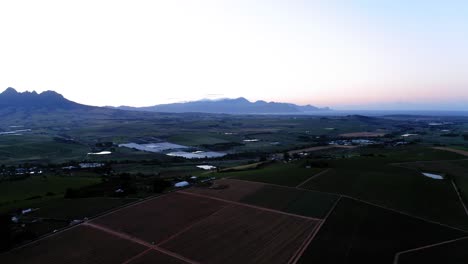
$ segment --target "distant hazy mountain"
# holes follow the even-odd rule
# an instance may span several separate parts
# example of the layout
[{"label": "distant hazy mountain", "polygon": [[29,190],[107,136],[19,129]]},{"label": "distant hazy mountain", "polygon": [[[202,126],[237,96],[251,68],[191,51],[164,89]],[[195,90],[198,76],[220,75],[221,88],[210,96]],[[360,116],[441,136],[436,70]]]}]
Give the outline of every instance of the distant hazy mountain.
[{"label": "distant hazy mountain", "polygon": [[241,97],[236,99],[204,100],[180,103],[164,104],[146,107],[137,107],[121,106],[116,108],[124,110],[146,111],[157,112],[178,113],[189,112],[212,113],[243,114],[275,114],[298,113],[302,113],[316,111],[331,110],[328,108],[320,108],[309,105],[301,106],[293,104],[287,103],[268,102],[262,101],[251,102],[246,99]]},{"label": "distant hazy mountain", "polygon": [[91,108],[90,106],[82,105],[71,101],[66,99],[60,94],[53,91],[46,91],[39,94],[34,91],[32,92],[26,92],[18,93],[15,89],[10,87],[0,94],[0,109],[8,108],[21,109],[70,109],[87,108]]}]

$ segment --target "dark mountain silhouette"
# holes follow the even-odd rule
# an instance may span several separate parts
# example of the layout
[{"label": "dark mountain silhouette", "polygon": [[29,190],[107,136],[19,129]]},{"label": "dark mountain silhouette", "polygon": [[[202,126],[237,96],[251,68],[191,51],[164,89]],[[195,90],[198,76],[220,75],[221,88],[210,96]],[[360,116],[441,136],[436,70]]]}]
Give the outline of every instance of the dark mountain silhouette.
[{"label": "dark mountain silhouette", "polygon": [[116,108],[124,110],[146,111],[157,112],[178,113],[189,112],[212,113],[241,114],[273,114],[302,113],[316,111],[331,110],[328,108],[320,108],[309,105],[303,106],[287,103],[270,102],[262,101],[251,102],[242,97],[236,99],[204,100],[180,103],[164,104],[146,107],[137,107],[121,106]]},{"label": "dark mountain silhouette", "polygon": [[10,87],[0,94],[0,108],[30,109],[68,109],[91,108],[91,106],[82,105],[71,101],[66,99],[60,94],[53,91],[46,91],[41,93],[31,92],[18,92],[13,88]]}]

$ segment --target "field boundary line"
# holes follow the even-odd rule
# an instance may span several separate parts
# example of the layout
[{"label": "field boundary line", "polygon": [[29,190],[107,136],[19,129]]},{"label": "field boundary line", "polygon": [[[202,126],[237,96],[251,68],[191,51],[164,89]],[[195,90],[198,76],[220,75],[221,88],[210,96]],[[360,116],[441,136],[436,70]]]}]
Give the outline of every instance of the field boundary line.
[{"label": "field boundary line", "polygon": [[417,216],[401,211],[387,207],[383,206],[367,201],[345,195],[341,196],[347,198],[357,201],[365,203],[374,206],[387,210],[397,213],[414,218],[430,223],[442,226],[459,231],[463,232],[464,233],[468,233],[468,230],[466,230],[448,225],[438,222],[427,219]]},{"label": "field boundary line", "polygon": [[106,227],[92,223],[86,222],[81,225],[96,229],[101,231],[129,241],[145,246],[150,249],[153,249],[162,253],[178,259],[191,264],[199,264],[198,262],[194,261],[183,256],[168,250],[158,247],[138,238],[130,236],[130,235],[116,231]]},{"label": "field boundary line", "polygon": [[320,230],[323,225],[334,210],[341,199],[342,196],[339,196],[337,200],[330,209],[325,217],[314,229],[311,233],[306,239],[296,252],[290,259],[287,264],[295,264],[297,263],[316,236]]},{"label": "field boundary line", "polygon": [[[150,196],[142,199],[134,198],[139,200],[135,201],[134,201],[108,210],[89,218],[88,221],[97,219],[117,211],[145,202],[150,200],[155,199],[173,192],[175,191],[169,191],[171,192],[164,193],[157,195]],[[48,238],[62,233],[77,227],[81,225],[81,223],[75,225],[63,227],[56,232],[55,233],[51,232],[44,235],[36,239],[20,245],[9,250],[1,253],[0,254],[1,255],[5,253],[17,250]]]},{"label": "field boundary line", "polygon": [[323,150],[327,150],[336,148],[339,149],[353,149],[359,147],[357,146],[352,146],[334,145],[325,145],[323,146],[319,146],[304,148],[291,150],[286,152],[291,155],[303,152],[315,152]]},{"label": "field boundary line", "polygon": [[459,154],[463,156],[468,157],[468,151],[464,150],[455,149],[450,147],[432,147],[432,149],[434,149],[444,151],[455,153]]},{"label": "field boundary line", "polygon": [[221,198],[214,197],[206,195],[193,193],[184,191],[178,191],[178,193],[194,196],[204,198],[220,201],[232,204],[251,208],[259,210],[266,211],[273,213],[281,214],[304,219],[317,221],[321,221],[322,219],[304,216],[285,212],[273,209],[271,209],[263,207],[238,202],[226,200]]},{"label": "field boundary line", "polygon": [[155,245],[159,247],[160,246],[163,244],[168,242],[185,232],[189,230],[195,226],[202,223],[204,221],[210,217],[215,215],[230,205],[226,205],[205,217],[202,217],[204,218],[198,220],[170,236],[170,237],[165,239],[157,244]]},{"label": "field boundary line", "polygon": [[172,190],[171,192],[163,193],[159,195],[147,197],[139,200],[122,206],[123,207],[114,208],[97,215],[96,216],[89,219],[90,220],[95,220],[124,209],[135,206],[148,201],[154,200],[161,197],[165,196],[173,192]]},{"label": "field boundary line", "polygon": [[317,173],[304,181],[295,187],[296,188],[301,189],[300,187],[310,181],[324,174],[325,174],[331,170],[330,168],[329,168],[325,170]]},{"label": "field boundary line", "polygon": [[[245,180],[233,178],[223,178],[223,179],[230,180],[245,182],[256,184],[260,184],[278,187],[290,189],[307,191],[309,192],[313,192],[331,195],[338,196],[339,196],[342,194],[327,192],[309,189],[294,187],[290,186],[286,186],[272,183],[269,183],[254,181]],[[217,180],[221,180],[221,179],[217,179]]]},{"label": "field boundary line", "polygon": [[405,212],[394,209],[363,200],[348,195],[336,193],[326,192],[314,190],[302,188],[297,188],[288,186],[284,186],[276,184],[267,183],[250,181],[237,179],[228,179],[231,180],[255,183],[274,186],[285,188],[300,190],[319,193],[328,194],[330,195],[339,196],[368,204],[378,207],[401,214],[411,217],[419,219],[423,221],[442,226],[466,233],[468,233],[468,229],[464,229],[445,224],[435,221],[431,220]]},{"label": "field boundary line", "polygon": [[394,261],[393,264],[398,264],[400,255],[407,253],[421,250],[429,248],[438,246],[455,242],[462,240],[468,239],[468,236],[467,236],[459,238],[450,240],[437,243],[424,246],[407,250],[398,252],[395,255]]},{"label": "field boundary line", "polygon": [[460,202],[464,209],[467,216],[468,216],[468,209],[466,205],[460,192],[459,191],[458,187],[453,179],[452,178],[451,182],[460,201]]},{"label": "field boundary line", "polygon": [[[468,159],[468,158],[461,158],[459,159],[441,160],[423,160],[415,161],[399,162],[387,163],[390,165],[395,165],[395,166],[407,164],[421,163],[432,162],[450,162],[463,161],[467,161]],[[465,155],[464,157],[466,157]]]},{"label": "field boundary line", "polygon": [[152,248],[148,248],[146,249],[140,253],[134,256],[123,262],[121,263],[123,264],[127,264],[136,259],[148,253],[148,252],[153,250]]}]

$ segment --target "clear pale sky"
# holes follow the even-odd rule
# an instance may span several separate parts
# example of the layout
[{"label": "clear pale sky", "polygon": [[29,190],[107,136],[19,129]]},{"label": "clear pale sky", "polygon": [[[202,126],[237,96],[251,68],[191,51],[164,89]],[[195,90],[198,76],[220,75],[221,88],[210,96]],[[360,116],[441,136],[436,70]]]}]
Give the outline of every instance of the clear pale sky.
[{"label": "clear pale sky", "polygon": [[468,1],[440,0],[348,0],[298,1],[228,0],[101,1],[97,0],[65,1],[33,1],[1,0],[0,8],[0,91],[11,86],[20,91],[31,90],[54,90],[75,101],[93,105],[127,105],[142,106],[204,98],[245,97],[251,100],[281,101],[339,108],[403,107],[429,109],[438,108],[468,108]]}]

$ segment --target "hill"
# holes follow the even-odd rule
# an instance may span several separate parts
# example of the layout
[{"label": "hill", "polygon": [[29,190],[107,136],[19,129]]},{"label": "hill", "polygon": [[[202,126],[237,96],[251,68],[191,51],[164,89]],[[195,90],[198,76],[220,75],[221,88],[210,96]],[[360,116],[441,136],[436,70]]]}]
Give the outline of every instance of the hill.
[{"label": "hill", "polygon": [[18,92],[13,88],[10,87],[0,94],[0,109],[10,108],[19,109],[79,109],[77,108],[87,109],[91,108],[90,106],[82,105],[71,101],[66,99],[60,94],[53,91],[46,91],[41,93],[31,92]]},{"label": "hill", "polygon": [[179,103],[163,104],[146,107],[137,107],[121,106],[116,109],[128,110],[158,112],[179,113],[188,112],[213,113],[238,114],[285,114],[304,113],[308,112],[330,110],[329,108],[320,108],[310,105],[301,106],[289,103],[270,102],[262,101],[251,102],[241,96],[240,98],[234,99],[208,100],[203,100]]}]

